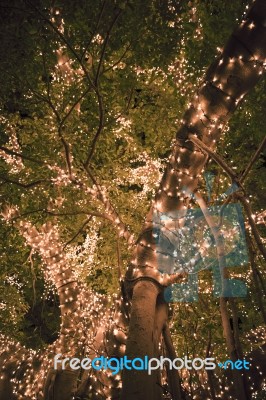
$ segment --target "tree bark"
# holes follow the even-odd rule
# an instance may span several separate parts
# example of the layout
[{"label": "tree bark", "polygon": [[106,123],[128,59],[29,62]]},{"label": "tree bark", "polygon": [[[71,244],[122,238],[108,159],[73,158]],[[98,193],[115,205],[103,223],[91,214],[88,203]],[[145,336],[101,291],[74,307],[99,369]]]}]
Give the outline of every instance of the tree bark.
[{"label": "tree bark", "polygon": [[[167,372],[168,380],[170,391],[172,395],[172,399],[175,400],[182,400],[183,398],[181,390],[181,384],[179,375],[177,370],[172,369],[171,371],[168,367]],[[166,349],[166,355],[172,360],[173,360],[177,357],[175,349],[172,340],[171,335],[168,324],[166,324],[163,331],[163,336]]]},{"label": "tree bark", "polygon": [[[156,309],[156,303],[159,290],[158,285],[150,280],[141,280],[136,283],[133,290],[132,305],[126,354],[129,360],[138,357],[143,358],[147,355],[150,359],[154,356],[157,345],[154,333],[154,328]],[[123,374],[123,384],[121,400],[135,400],[160,399],[161,393],[160,387],[156,385],[157,373],[149,375],[147,371],[132,371],[124,369]]]},{"label": "tree bark", "polygon": [[263,289],[260,285],[260,281],[258,276],[259,276],[257,268],[255,261],[255,256],[254,251],[252,248],[252,244],[251,239],[247,236],[249,250],[250,260],[255,289],[256,292],[257,302],[259,306],[260,311],[261,311],[264,322],[266,325],[266,311],[264,306],[263,299],[266,295]]}]

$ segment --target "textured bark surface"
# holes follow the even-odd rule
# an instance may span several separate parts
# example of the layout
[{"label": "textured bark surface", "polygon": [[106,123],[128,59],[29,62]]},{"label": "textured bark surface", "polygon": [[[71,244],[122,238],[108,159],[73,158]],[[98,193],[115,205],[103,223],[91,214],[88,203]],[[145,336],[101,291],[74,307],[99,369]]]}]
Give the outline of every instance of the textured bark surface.
[{"label": "textured bark surface", "polygon": [[[156,309],[156,303],[159,290],[158,285],[150,281],[143,280],[138,282],[137,282],[134,288],[132,300],[132,306],[128,338],[127,341],[127,355],[130,360],[136,357],[144,358],[144,356],[153,357],[156,352],[157,344],[154,329]],[[155,383],[158,377],[157,373],[148,375],[147,371],[136,371],[124,370],[123,375],[124,388],[122,390],[121,400],[133,400],[160,399],[162,394],[160,387]]]}]

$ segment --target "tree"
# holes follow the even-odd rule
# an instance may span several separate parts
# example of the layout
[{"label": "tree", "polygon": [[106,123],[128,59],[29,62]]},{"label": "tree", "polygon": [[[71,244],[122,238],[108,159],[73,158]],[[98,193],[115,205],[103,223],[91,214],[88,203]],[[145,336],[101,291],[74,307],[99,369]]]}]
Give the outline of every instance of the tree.
[{"label": "tree", "polygon": [[[265,254],[261,225],[263,221],[263,176],[253,171],[263,171],[264,124],[265,81],[260,79],[265,67],[265,1],[257,0],[205,74],[206,63],[214,57],[217,47],[224,42],[243,6],[239,0],[230,6],[219,1],[145,1],[56,2],[17,0],[11,5],[1,2],[2,31],[1,50],[1,147],[2,227],[3,247],[2,262],[3,292],[1,302],[3,332],[2,341],[0,398],[7,399],[144,399],[221,398],[250,399],[252,395],[262,396],[263,358],[260,349],[265,315],[263,269]],[[249,371],[203,371],[182,369],[179,373],[166,367],[162,372],[124,370],[122,375],[103,370],[54,369],[54,354],[64,357],[139,357],[158,357],[162,354],[173,360],[177,352],[192,358],[213,356],[221,360],[229,358],[234,362],[245,357],[253,362]],[[248,297],[236,300],[224,285],[228,277],[224,262],[228,242],[221,241],[217,222],[205,206],[209,195],[209,205],[219,204],[220,230],[230,230],[223,218],[227,203],[242,203],[245,210],[250,258],[249,266],[244,266],[241,257],[233,259],[238,270],[229,276],[244,276],[249,288]],[[176,301],[170,308],[167,299],[174,297],[173,285],[196,273],[200,275],[198,301]],[[185,236],[185,221],[200,207],[208,225],[197,224],[192,237]],[[220,290],[216,299],[212,295],[212,275],[204,262],[211,258],[217,260]],[[234,185],[223,205],[217,201],[230,183]],[[171,242],[163,229],[174,232],[177,242]],[[208,251],[205,233],[211,230],[212,243]],[[209,174],[204,184],[202,173],[204,166]],[[259,82],[246,101],[241,99]],[[243,125],[247,123],[251,135],[247,138]],[[170,144],[177,126],[178,132],[170,150]],[[237,106],[239,110],[227,125]],[[174,261],[174,270],[166,257]],[[166,222],[161,222],[161,215],[166,216]],[[237,164],[237,172],[230,161]]]}]

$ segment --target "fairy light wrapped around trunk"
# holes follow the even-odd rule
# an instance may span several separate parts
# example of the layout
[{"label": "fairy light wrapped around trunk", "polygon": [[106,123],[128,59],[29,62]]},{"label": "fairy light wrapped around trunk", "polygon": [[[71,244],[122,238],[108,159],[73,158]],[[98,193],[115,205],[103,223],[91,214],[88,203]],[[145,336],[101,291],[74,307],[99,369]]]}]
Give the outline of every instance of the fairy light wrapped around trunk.
[{"label": "fairy light wrapped around trunk", "polygon": [[265,69],[266,63],[266,5],[264,0],[256,0],[240,25],[232,35],[223,49],[219,49],[219,56],[209,68],[202,83],[184,115],[180,128],[177,133],[175,143],[153,204],[147,216],[143,229],[138,238],[131,262],[126,273],[126,282],[131,283],[145,277],[151,279],[163,286],[167,286],[180,276],[177,274],[163,274],[159,271],[156,250],[156,242],[153,237],[154,227],[154,217],[155,213],[166,214],[170,219],[178,212],[184,217],[189,206],[190,196],[197,187],[198,181],[208,157],[193,142],[191,138],[196,137],[212,150],[216,149],[216,144],[221,137],[228,121],[243,98],[255,85],[259,80]]}]

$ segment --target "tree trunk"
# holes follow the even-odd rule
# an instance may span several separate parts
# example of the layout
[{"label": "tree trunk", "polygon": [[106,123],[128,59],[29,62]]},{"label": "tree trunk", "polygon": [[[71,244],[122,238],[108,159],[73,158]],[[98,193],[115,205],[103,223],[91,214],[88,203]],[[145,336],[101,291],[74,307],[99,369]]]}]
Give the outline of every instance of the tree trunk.
[{"label": "tree trunk", "polygon": [[[176,136],[176,142],[151,209],[146,219],[144,227],[140,235],[133,253],[133,258],[126,275],[126,280],[141,288],[140,279],[148,277],[166,287],[171,283],[171,277],[166,268],[163,275],[159,270],[158,261],[153,233],[155,228],[161,229],[160,224],[154,224],[154,215],[160,215],[165,212],[169,218],[175,220],[178,211],[181,225],[184,218],[190,201],[190,194],[194,192],[207,159],[206,155],[190,140],[195,136],[211,149],[216,148],[216,143],[221,137],[223,129],[240,102],[243,98],[256,84],[264,71],[264,64],[266,56],[266,0],[256,0],[252,5],[245,19],[238,28],[231,36],[224,49],[207,71],[204,82],[191,102],[181,122],[181,126]],[[143,344],[146,344],[148,353],[152,358],[152,328],[154,321],[155,293],[152,294],[152,305],[151,309],[146,303],[141,311],[139,307],[145,293],[138,289],[134,291],[132,302],[133,319],[130,324],[126,354],[132,358],[144,353]],[[152,379],[147,379],[144,385],[145,374],[136,372],[128,371],[124,374],[123,383],[123,400],[153,398]],[[220,306],[225,335],[227,339],[227,345],[232,359],[236,358],[234,342],[229,322],[226,301],[221,297]],[[243,383],[239,382],[241,389],[241,400],[246,399]],[[144,287],[146,291],[146,282]]]},{"label": "tree trunk", "polygon": [[[168,380],[170,392],[171,392],[173,400],[182,400],[183,398],[181,390],[181,384],[179,375],[177,370],[172,369],[171,371],[168,367],[167,372]],[[166,355],[172,360],[173,360],[177,357],[176,353],[171,337],[171,335],[168,324],[166,324],[163,331],[163,336],[166,349]]]},{"label": "tree trunk", "polygon": [[[132,306],[126,354],[129,360],[136,357],[143,358],[147,356],[150,358],[154,357],[157,346],[154,330],[155,317],[156,311],[156,303],[159,290],[158,285],[150,280],[141,280],[134,285],[132,301]],[[156,385],[157,375],[157,370],[149,376],[147,371],[135,371],[123,369],[123,386],[121,400],[153,400],[161,399],[161,391],[160,386]]]},{"label": "tree trunk", "polygon": [[255,261],[255,253],[252,247],[252,243],[250,237],[247,237],[248,245],[249,249],[249,253],[251,266],[255,289],[257,300],[258,305],[263,317],[264,322],[266,325],[266,311],[264,305],[263,298],[264,298],[266,294],[263,289],[265,288],[261,288],[260,284],[259,275]]},{"label": "tree trunk", "polygon": [[[214,374],[212,370],[207,370],[207,376],[210,389],[210,393],[211,397],[212,400],[216,400],[215,386],[214,383]],[[211,333],[211,331],[209,331],[209,336],[207,346],[206,354],[206,358],[208,358],[210,357],[211,343],[212,338]]]}]

